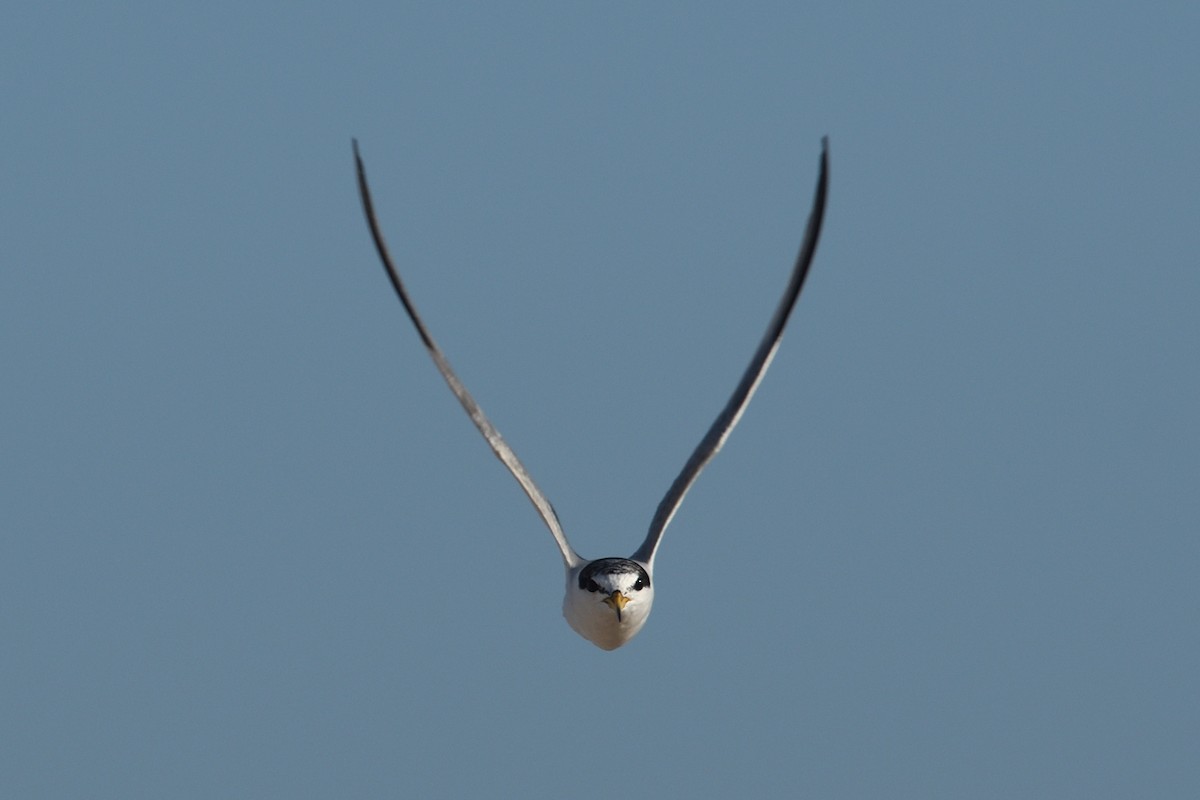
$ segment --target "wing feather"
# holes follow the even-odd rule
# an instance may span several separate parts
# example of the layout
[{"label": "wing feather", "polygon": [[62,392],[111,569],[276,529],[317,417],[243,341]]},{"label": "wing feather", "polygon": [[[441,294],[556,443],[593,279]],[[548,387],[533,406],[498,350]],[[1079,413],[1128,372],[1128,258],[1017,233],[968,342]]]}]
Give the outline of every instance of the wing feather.
[{"label": "wing feather", "polygon": [[490,421],[456,374],[424,324],[410,298],[388,251],[374,211],[363,162],[355,139],[353,143],[359,191],[366,219],[379,256],[396,293],[439,372],[493,452],[511,473],[520,485],[549,529],[568,568],[573,568],[585,562],[571,547],[552,504],[538,487],[515,453]]},{"label": "wing feather", "polygon": [[662,536],[688,491],[703,469],[721,448],[740,418],[775,355],[788,319],[802,289],[814,256],[820,234],[826,201],[828,180],[828,137],[822,139],[819,174],[814,201],[803,240],[788,284],[764,335],[750,363],[727,403],[693,452],[661,501],[651,522],[647,536],[632,558],[652,566]]}]

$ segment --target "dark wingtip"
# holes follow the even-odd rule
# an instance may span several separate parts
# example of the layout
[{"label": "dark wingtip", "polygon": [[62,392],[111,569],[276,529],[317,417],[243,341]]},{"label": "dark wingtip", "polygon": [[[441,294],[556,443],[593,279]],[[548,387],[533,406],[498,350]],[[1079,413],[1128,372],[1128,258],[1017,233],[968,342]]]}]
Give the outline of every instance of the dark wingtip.
[{"label": "dark wingtip", "polygon": [[809,222],[810,231],[806,232],[806,242],[810,237],[814,252],[819,235],[823,220],[825,203],[828,190],[829,172],[829,137],[826,135],[821,137],[821,151],[819,163],[819,173],[813,210]]},{"label": "dark wingtip", "polygon": [[365,170],[357,139],[352,136],[352,148],[361,191],[365,182]]}]

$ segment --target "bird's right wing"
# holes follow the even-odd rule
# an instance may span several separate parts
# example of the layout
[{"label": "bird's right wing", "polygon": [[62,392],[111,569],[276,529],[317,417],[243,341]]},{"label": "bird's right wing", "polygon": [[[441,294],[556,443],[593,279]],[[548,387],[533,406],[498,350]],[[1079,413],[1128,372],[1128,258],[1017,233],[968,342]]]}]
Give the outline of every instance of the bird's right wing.
[{"label": "bird's right wing", "polygon": [[359,191],[366,219],[378,253],[395,291],[441,375],[472,421],[483,436],[494,453],[513,475],[533,504],[552,534],[568,568],[573,568],[585,562],[572,548],[551,503],[537,486],[514,452],[491,423],[457,376],[420,318],[391,259],[375,215],[362,159],[359,154],[357,141],[353,141]]}]

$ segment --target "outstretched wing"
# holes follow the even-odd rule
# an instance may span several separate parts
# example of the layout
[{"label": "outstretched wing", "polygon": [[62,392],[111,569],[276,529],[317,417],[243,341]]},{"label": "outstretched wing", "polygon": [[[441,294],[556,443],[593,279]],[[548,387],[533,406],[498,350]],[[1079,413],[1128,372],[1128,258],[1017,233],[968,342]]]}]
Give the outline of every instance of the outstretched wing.
[{"label": "outstretched wing", "polygon": [[537,486],[514,452],[491,423],[457,376],[422,321],[411,300],[391,259],[376,218],[364,168],[355,139],[353,147],[357,171],[358,185],[366,219],[380,258],[398,296],[440,373],[451,390],[499,460],[507,467],[525,492],[549,529],[557,544],[567,567],[574,568],[584,562],[570,545],[559,520],[550,502]]},{"label": "outstretched wing", "polygon": [[715,456],[735,426],[766,371],[780,343],[784,328],[803,286],[817,246],[826,202],[828,177],[828,138],[823,138],[820,168],[813,206],[802,243],[789,282],[765,334],[734,392],[677,477],[660,503],[651,522],[647,536],[632,558],[651,565],[664,532],[691,486],[708,462]]}]

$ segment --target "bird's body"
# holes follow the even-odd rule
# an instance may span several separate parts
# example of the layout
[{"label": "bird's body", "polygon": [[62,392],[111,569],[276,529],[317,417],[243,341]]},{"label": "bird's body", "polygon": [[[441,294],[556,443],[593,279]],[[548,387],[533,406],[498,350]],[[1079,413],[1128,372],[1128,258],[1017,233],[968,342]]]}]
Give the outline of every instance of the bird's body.
[{"label": "bird's body", "polygon": [[813,207],[790,280],[766,332],[734,392],[661,501],[642,545],[628,558],[583,559],[572,549],[552,505],[459,379],[420,318],[389,255],[374,212],[364,167],[355,142],[354,149],[360,195],[369,227],[382,263],[398,296],[440,373],[496,456],[503,462],[528,496],[552,534],[562,557],[567,579],[562,613],[573,630],[602,649],[614,650],[632,639],[646,623],[654,598],[653,572],[656,554],[664,532],[686,494],[705,465],[717,453],[742,414],[777,350],[785,325],[802,288],[819,239],[828,185],[828,146],[823,142],[820,170]]},{"label": "bird's body", "polygon": [[602,649],[613,650],[626,643],[641,630],[648,618],[653,602],[654,590],[648,565],[630,559],[605,558],[587,562],[579,567],[567,570],[563,614],[572,629]]}]

